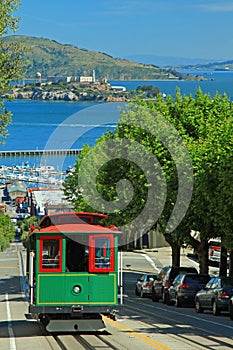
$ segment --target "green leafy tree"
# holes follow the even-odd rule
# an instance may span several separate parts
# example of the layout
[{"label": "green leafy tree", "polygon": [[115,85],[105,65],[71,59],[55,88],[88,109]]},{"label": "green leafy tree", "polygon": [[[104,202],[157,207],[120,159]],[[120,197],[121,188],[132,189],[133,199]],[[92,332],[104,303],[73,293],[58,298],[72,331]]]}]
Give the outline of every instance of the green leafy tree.
[{"label": "green leafy tree", "polygon": [[[157,177],[157,184],[162,184],[164,178],[166,182],[166,190],[163,186],[155,195],[154,199],[155,205],[151,205],[148,216],[144,220],[152,222],[151,228],[158,227],[172,248],[173,265],[179,266],[180,248],[184,242],[191,245],[199,255],[200,272],[208,272],[208,239],[221,236],[223,247],[232,249],[232,193],[231,189],[232,173],[232,138],[233,106],[226,95],[216,94],[213,98],[198,89],[195,96],[182,96],[177,88],[175,97],[168,96],[165,101],[159,94],[155,103],[142,101],[129,105],[121,114],[121,118],[114,133],[109,132],[98,140],[94,147],[86,149],[77,163],[76,171],[66,184],[72,196],[72,201],[77,205],[88,205],[88,198],[83,196],[81,191],[76,195],[75,189],[79,187],[80,167],[84,168],[84,176],[91,190],[88,196],[94,200],[100,195],[105,201],[103,205],[98,207],[102,211],[108,211],[108,203],[119,201],[123,199],[123,209],[113,211],[109,216],[116,225],[123,225],[128,228],[127,236],[136,238],[145,227],[147,223],[142,221],[141,226],[133,227],[128,224],[136,218],[146,205],[151,186],[150,179],[150,174],[155,173]],[[182,138],[183,143],[191,159],[191,164],[186,163],[186,170],[193,171],[193,191],[192,198],[184,217],[180,217],[176,226],[169,230],[167,228],[171,215],[177,219],[179,213],[174,213],[174,205],[179,197],[181,172],[179,174],[179,164],[187,161],[184,152],[176,142],[177,135],[170,130],[168,125],[172,125]],[[147,152],[155,156],[159,163],[163,173],[158,175],[158,168],[152,166],[146,171],[136,164],[142,165],[146,158]],[[121,179],[128,180],[135,190],[129,201],[129,186],[117,187]],[[115,149],[118,143],[124,150],[125,157],[116,156]],[[150,125],[156,125],[160,133],[156,136],[150,132]],[[192,173],[186,175],[187,187],[192,185]],[[180,208],[184,207],[186,199],[184,194],[179,203]],[[156,214],[160,209],[161,202],[163,207],[160,217],[156,220]],[[126,147],[120,140],[131,140]],[[114,140],[112,151],[107,141]],[[169,123],[159,124],[161,117]],[[98,175],[92,172],[95,167],[99,169]],[[191,232],[198,232],[198,240]],[[112,153],[110,161],[107,156]],[[134,161],[130,161],[129,154]],[[144,154],[140,146],[145,150]],[[81,167],[84,161],[85,167]],[[223,273],[227,272],[222,268]]]},{"label": "green leafy tree", "polygon": [[18,224],[21,230],[21,240],[22,242],[26,247],[27,241],[28,236],[31,231],[31,227],[34,226],[32,227],[38,228],[38,218],[36,216],[33,216],[26,218],[20,221]]},{"label": "green leafy tree", "polygon": [[0,3],[0,142],[4,144],[4,140],[7,135],[7,127],[11,120],[12,114],[5,108],[4,103],[4,95],[11,91],[11,82],[16,81],[22,78],[23,74],[23,68],[25,64],[21,59],[21,55],[25,50],[22,43],[8,43],[3,40],[6,34],[11,31],[15,32],[17,29],[19,21],[19,18],[14,17],[13,13],[17,10],[20,4],[19,0],[2,0]]},{"label": "green leafy tree", "polygon": [[[20,4],[19,0],[2,0],[0,3],[0,143],[3,144],[7,134],[7,127],[11,121],[12,114],[5,108],[4,101],[5,100],[4,95],[11,91],[11,82],[19,80],[23,75],[23,68],[25,64],[21,59],[21,55],[25,50],[22,44],[18,43],[6,43],[3,38],[10,32],[16,32],[19,21],[19,18],[14,17],[13,13],[17,10]],[[14,227],[10,220],[9,216],[0,213],[0,250],[4,250],[14,238]]]},{"label": "green leafy tree", "polygon": [[[191,204],[186,214],[186,216],[177,229],[172,235],[176,241],[182,241],[182,239],[193,246],[199,255],[200,269],[203,272],[208,272],[208,239],[221,236],[223,246],[229,247],[232,240],[231,226],[232,222],[232,215],[231,206],[227,205],[226,198],[230,201],[231,194],[230,179],[232,179],[232,167],[229,160],[232,156],[232,136],[233,106],[226,94],[222,95],[216,94],[213,98],[198,89],[195,98],[188,96],[182,97],[178,90],[174,100],[170,98],[165,102],[161,100],[152,107],[169,116],[170,122],[174,123],[181,134],[192,159],[194,174],[194,189]],[[190,229],[199,232],[199,240],[195,239],[190,233]],[[221,272],[226,275],[226,266]],[[223,201],[218,201],[220,197]]]},{"label": "green leafy tree", "polygon": [[3,251],[11,244],[9,243],[13,241],[15,234],[15,227],[13,223],[11,221],[9,215],[5,215],[4,213],[0,212],[0,251]]}]

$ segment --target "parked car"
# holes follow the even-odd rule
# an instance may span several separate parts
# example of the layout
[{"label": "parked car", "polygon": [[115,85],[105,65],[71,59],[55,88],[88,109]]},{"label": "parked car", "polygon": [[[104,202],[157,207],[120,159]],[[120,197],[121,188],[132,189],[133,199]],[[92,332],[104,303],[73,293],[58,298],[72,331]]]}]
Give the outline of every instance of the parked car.
[{"label": "parked car", "polygon": [[209,281],[204,288],[197,292],[195,299],[195,307],[197,313],[201,313],[205,310],[212,310],[213,315],[218,315],[222,311],[229,311],[229,304],[231,296],[233,296],[233,277],[213,277]]},{"label": "parked car", "polygon": [[[218,266],[220,262],[221,256],[221,239],[211,239],[207,242],[209,243],[208,256],[210,265],[216,265]],[[227,261],[229,264],[229,257],[230,253],[228,249],[227,250]]]},{"label": "parked car", "polygon": [[170,287],[174,279],[178,274],[183,273],[198,273],[197,269],[195,267],[187,266],[174,267],[168,266],[164,266],[161,270],[157,276],[157,278],[154,282],[152,286],[152,300],[154,301],[158,301],[162,299],[164,304],[168,303],[168,290]]},{"label": "parked car", "polygon": [[232,321],[233,319],[233,295],[230,299],[229,304],[229,316]]},{"label": "parked car", "polygon": [[135,291],[136,296],[141,296],[143,299],[143,297],[151,295],[152,289],[152,284],[157,277],[156,275],[150,274],[144,274],[137,280],[136,284]]},{"label": "parked car", "polygon": [[168,291],[168,303],[170,304],[174,304],[177,306],[175,307],[180,307],[184,305],[190,305],[194,306],[194,301],[196,293],[204,287],[210,279],[210,276],[207,274],[187,273],[189,274],[181,274],[177,275],[170,287]]},{"label": "parked car", "polygon": [[208,249],[209,261],[211,262],[215,262],[219,263],[220,262],[221,250],[221,240],[219,239],[211,239],[208,241],[209,245],[209,251]]}]

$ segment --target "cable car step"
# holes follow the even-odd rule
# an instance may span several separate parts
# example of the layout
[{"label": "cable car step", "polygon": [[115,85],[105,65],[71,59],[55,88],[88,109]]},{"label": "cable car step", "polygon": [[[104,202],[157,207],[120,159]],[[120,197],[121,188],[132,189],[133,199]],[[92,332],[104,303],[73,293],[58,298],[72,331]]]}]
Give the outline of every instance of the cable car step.
[{"label": "cable car step", "polygon": [[94,332],[98,331],[98,332],[106,330],[106,326],[103,320],[101,319],[59,319],[51,319],[45,328],[49,332]]}]

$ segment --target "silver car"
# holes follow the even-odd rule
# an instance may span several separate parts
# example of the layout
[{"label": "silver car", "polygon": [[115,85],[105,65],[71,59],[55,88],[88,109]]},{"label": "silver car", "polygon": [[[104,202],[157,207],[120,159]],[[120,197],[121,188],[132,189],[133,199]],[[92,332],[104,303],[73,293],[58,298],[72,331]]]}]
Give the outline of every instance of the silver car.
[{"label": "silver car", "polygon": [[146,296],[150,296],[152,293],[152,285],[155,279],[157,279],[157,276],[152,274],[144,274],[137,280],[136,284],[135,291],[136,296],[141,296],[142,298]]}]

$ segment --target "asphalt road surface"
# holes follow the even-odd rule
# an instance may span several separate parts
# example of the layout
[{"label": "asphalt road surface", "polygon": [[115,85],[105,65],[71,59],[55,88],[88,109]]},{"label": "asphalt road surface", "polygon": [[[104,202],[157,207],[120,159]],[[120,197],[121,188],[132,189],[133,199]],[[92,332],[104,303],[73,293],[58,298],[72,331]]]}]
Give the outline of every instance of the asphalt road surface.
[{"label": "asphalt road surface", "polygon": [[[19,257],[20,244],[12,244],[11,248],[0,254],[0,349],[7,350],[43,350],[59,349],[66,350],[90,349],[103,350],[110,349],[121,350],[143,350],[151,349],[166,350],[193,350],[197,349],[220,350],[233,349],[233,324],[227,313],[215,317],[209,312],[200,315],[195,312],[194,308],[189,307],[179,308],[165,305],[161,302],[155,303],[149,298],[142,298],[135,296],[135,284],[138,277],[144,272],[158,272],[163,265],[169,264],[171,258],[169,249],[164,248],[154,251],[140,252],[136,253],[130,252],[124,253],[124,304],[117,321],[105,319],[106,327],[106,332],[102,334],[47,334],[39,323],[27,321],[24,316],[27,311],[28,304],[22,289],[22,269]],[[192,265],[197,263],[187,259],[185,252],[182,257],[182,264]]]}]

